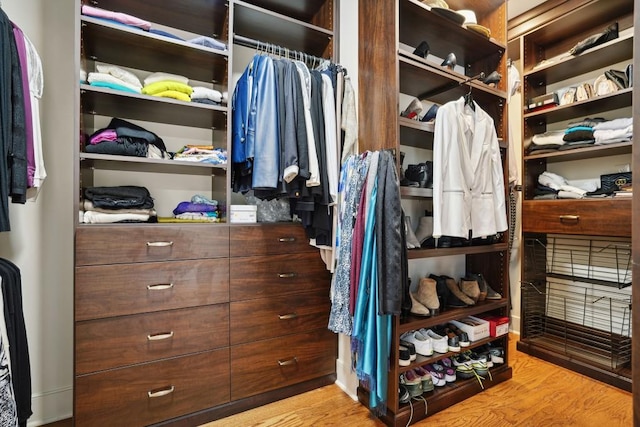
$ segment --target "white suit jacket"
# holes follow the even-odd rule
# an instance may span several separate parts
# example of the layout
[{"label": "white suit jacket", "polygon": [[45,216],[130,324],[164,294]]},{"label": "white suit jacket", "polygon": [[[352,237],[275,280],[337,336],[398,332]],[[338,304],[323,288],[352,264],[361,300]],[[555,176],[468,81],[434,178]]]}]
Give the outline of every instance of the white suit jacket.
[{"label": "white suit jacket", "polygon": [[435,122],[433,160],[433,237],[437,238],[444,235],[467,238],[471,229],[473,238],[493,235],[508,228],[506,213],[504,178],[499,146],[493,119],[475,103],[475,111],[469,106],[465,106],[464,97],[445,104],[438,109]]}]

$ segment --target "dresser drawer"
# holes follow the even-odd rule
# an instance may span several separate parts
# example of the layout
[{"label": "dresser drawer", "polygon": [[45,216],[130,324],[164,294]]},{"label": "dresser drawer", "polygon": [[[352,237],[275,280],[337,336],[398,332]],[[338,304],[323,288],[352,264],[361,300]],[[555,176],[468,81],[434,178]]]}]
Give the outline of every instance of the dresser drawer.
[{"label": "dresser drawer", "polygon": [[221,224],[210,225],[191,224],[178,226],[166,225],[114,225],[102,226],[98,225],[79,227],[76,232],[76,265],[89,265],[191,259],[229,257],[229,227]]},{"label": "dresser drawer", "polygon": [[157,362],[77,377],[75,383],[75,403],[74,420],[76,426],[124,426],[131,427],[144,426],[229,402],[230,391],[229,368],[229,349],[219,350]]},{"label": "dresser drawer", "polygon": [[337,348],[337,340],[336,335],[327,329],[323,328],[307,333],[294,335],[231,347],[231,399],[235,400],[298,383],[315,378],[335,373],[335,363]]},{"label": "dresser drawer", "polygon": [[567,200],[534,200],[524,201],[522,205],[522,232],[581,234],[607,236],[620,236],[625,237],[631,235],[631,200],[609,199]]},{"label": "dresser drawer", "polygon": [[317,289],[324,289],[328,291],[330,283],[330,274],[327,270],[318,253],[296,253],[296,254],[234,258],[230,258],[230,299],[234,301],[254,298],[267,297]]},{"label": "dresser drawer", "polygon": [[231,345],[276,337],[284,335],[309,331],[327,326],[330,309],[329,291],[325,290],[310,292],[277,297],[263,298],[234,302],[230,303],[230,322],[231,328],[230,339]]},{"label": "dresser drawer", "polygon": [[231,226],[230,231],[230,257],[261,255],[286,254],[290,253],[311,252],[318,253],[318,249],[309,244],[309,240],[304,229],[301,224],[295,223],[289,224],[250,225],[236,226]]},{"label": "dresser drawer", "polygon": [[75,320],[83,320],[197,306],[227,302],[229,298],[229,259],[218,259],[163,262],[98,266],[89,266],[75,267]]},{"label": "dresser drawer", "polygon": [[229,304],[216,305],[146,314],[87,321],[76,323],[75,338],[75,350],[76,374],[82,374],[151,361],[229,346]]}]

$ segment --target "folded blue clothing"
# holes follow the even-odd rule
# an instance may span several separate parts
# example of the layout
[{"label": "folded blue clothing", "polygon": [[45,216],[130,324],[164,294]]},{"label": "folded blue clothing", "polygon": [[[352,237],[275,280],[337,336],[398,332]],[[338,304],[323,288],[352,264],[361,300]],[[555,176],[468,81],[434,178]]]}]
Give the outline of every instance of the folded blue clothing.
[{"label": "folded blue clothing", "polygon": [[150,33],[167,37],[183,41],[185,41],[186,40],[173,34],[162,30],[152,28],[147,31]]},{"label": "folded blue clothing", "polygon": [[95,81],[90,84],[91,86],[102,87],[111,88],[109,89],[119,90],[131,93],[135,93],[140,94],[140,92],[137,92],[125,86],[116,84],[115,83]]},{"label": "folded blue clothing", "polygon": [[208,204],[200,203],[195,203],[184,201],[179,203],[179,205],[173,210],[173,214],[176,215],[187,212],[215,212],[218,210],[217,206]]},{"label": "folded blue clothing", "polygon": [[200,45],[211,48],[221,50],[227,50],[227,45],[213,38],[206,36],[199,36],[194,38],[186,41],[195,44]]}]

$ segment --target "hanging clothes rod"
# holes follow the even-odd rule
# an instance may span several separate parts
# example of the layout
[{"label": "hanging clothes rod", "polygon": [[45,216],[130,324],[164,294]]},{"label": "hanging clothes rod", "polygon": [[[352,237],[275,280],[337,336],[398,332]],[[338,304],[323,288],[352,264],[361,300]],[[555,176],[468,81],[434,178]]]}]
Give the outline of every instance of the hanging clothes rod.
[{"label": "hanging clothes rod", "polygon": [[435,95],[442,93],[460,86],[468,83],[475,80],[480,80],[485,78],[485,74],[486,73],[482,72],[474,76],[466,79],[457,83],[456,82],[452,82],[446,85],[423,93],[417,97],[420,100],[424,100]]},{"label": "hanging clothes rod", "polygon": [[284,57],[288,57],[294,59],[301,59],[305,62],[310,62],[321,63],[325,61],[331,62],[329,59],[315,56],[304,52],[294,50],[273,44],[260,41],[234,34],[233,39],[235,43],[246,47],[253,48]]}]

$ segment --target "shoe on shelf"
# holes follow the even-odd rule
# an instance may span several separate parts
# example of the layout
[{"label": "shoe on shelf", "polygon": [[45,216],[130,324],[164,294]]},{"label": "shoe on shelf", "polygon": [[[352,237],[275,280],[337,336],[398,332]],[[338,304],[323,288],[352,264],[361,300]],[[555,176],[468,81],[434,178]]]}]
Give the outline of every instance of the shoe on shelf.
[{"label": "shoe on shelf", "polygon": [[435,332],[431,329],[421,329],[418,331],[427,336],[431,339],[432,343],[433,350],[438,353],[444,354],[448,352],[449,350],[448,342],[447,338],[440,335]]},{"label": "shoe on shelf", "polygon": [[408,371],[400,375],[400,384],[405,386],[408,391],[411,398],[419,396],[422,394],[422,382],[420,378],[412,371]]},{"label": "shoe on shelf", "polygon": [[478,282],[474,279],[466,276],[460,279],[460,288],[464,294],[468,296],[473,299],[474,303],[478,301],[480,297],[481,293],[480,288]]},{"label": "shoe on shelf", "polygon": [[446,327],[447,328],[458,336],[460,346],[463,347],[468,347],[470,344],[469,337],[468,339],[468,334],[464,331],[460,329],[455,325],[453,323],[449,323]]},{"label": "shoe on shelf", "polygon": [[409,351],[410,358],[410,362],[416,360],[417,356],[416,357],[416,352],[414,344],[411,343],[404,340],[400,339],[399,345],[406,347]]},{"label": "shoe on shelf", "polygon": [[423,248],[425,243],[432,236],[433,230],[433,216],[424,216],[420,218],[418,227],[416,231],[415,230],[415,235],[417,239],[420,243]]},{"label": "shoe on shelf", "polygon": [[442,276],[445,277],[447,286],[451,292],[452,295],[455,296],[458,300],[469,306],[475,305],[475,301],[464,293],[460,288],[457,282],[453,278],[446,276]]},{"label": "shoe on shelf", "polygon": [[409,366],[411,362],[410,357],[410,353],[408,348],[400,344],[399,349],[399,366]]},{"label": "shoe on shelf", "polygon": [[425,277],[420,280],[417,291],[415,295],[420,303],[427,309],[430,315],[437,315],[439,311],[440,306],[440,302],[438,298],[437,289],[436,287],[437,285],[436,281],[431,278]]},{"label": "shoe on shelf", "polygon": [[422,367],[418,367],[413,370],[417,376],[421,378],[422,382],[422,388],[423,392],[433,391],[435,386],[434,387],[433,379],[430,372],[426,370]]},{"label": "shoe on shelf", "polygon": [[[484,300],[482,299],[497,300],[502,299],[502,295],[494,290],[487,282],[483,275],[480,273],[472,273],[467,276],[474,278],[478,283],[481,294],[480,295],[480,301]],[[482,297],[484,293],[484,298]]]},{"label": "shoe on shelf", "polygon": [[423,58],[426,58],[430,51],[430,49],[429,44],[425,41],[421,41],[417,48],[414,50],[413,54],[419,56]]},{"label": "shoe on shelf", "polygon": [[407,107],[404,111],[402,111],[400,115],[407,118],[417,120],[419,115],[423,111],[423,106],[420,100],[416,98],[414,98]]},{"label": "shoe on shelf", "polygon": [[433,355],[433,346],[431,338],[425,335],[419,331],[410,331],[400,336],[401,340],[403,340],[413,344],[415,347],[416,353],[425,356],[429,356]]},{"label": "shoe on shelf", "polygon": [[409,292],[412,304],[410,312],[413,315],[423,317],[429,317],[431,314],[431,310],[424,305],[418,298],[417,293]]},{"label": "shoe on shelf", "polygon": [[421,367],[431,374],[433,383],[437,387],[441,387],[446,385],[446,381],[445,376],[443,369],[439,370],[432,364],[426,364]]},{"label": "shoe on shelf", "polygon": [[[436,280],[436,290],[440,305],[441,310],[445,310],[445,307],[449,307],[449,298],[450,292],[446,284],[446,278],[433,274],[429,274],[429,278]],[[464,303],[463,306],[467,306]]]},{"label": "shoe on shelf", "polygon": [[498,82],[500,82],[502,75],[496,71],[494,71],[484,78],[483,83],[490,85],[496,86]]},{"label": "shoe on shelf", "polygon": [[412,227],[411,222],[410,216],[404,216],[406,243],[407,249],[411,249],[420,248],[420,244],[415,235]]},{"label": "shoe on shelf", "polygon": [[435,120],[439,106],[436,104],[432,104],[432,105],[422,118],[419,120],[422,122],[429,122],[433,120]]},{"label": "shoe on shelf", "polygon": [[453,70],[456,65],[457,61],[455,54],[452,52],[447,55],[447,56],[445,60],[441,63],[441,66],[445,66],[450,69]]},{"label": "shoe on shelf", "polygon": [[438,366],[441,368],[435,368],[437,369],[441,371],[444,375],[444,376],[446,383],[451,383],[456,381],[456,373],[455,369],[451,366],[445,366],[443,362],[443,360],[440,361],[433,364],[434,366]]},{"label": "shoe on shelf", "polygon": [[400,384],[399,387],[399,402],[403,404],[409,403],[411,399],[411,397],[407,388],[404,384]]}]

